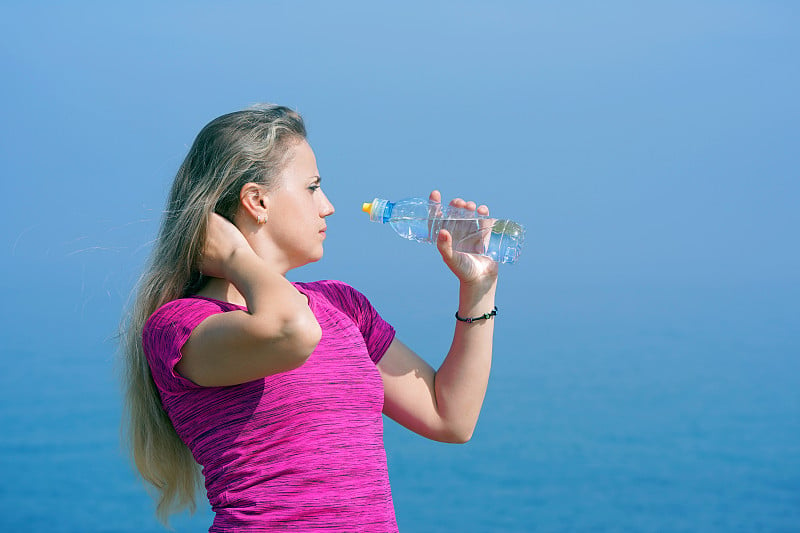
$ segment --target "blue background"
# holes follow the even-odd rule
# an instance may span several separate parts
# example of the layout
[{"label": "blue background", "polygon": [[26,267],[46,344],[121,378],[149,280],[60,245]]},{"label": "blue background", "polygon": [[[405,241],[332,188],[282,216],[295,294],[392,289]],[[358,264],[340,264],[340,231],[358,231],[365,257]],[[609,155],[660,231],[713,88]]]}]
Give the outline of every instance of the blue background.
[{"label": "blue background", "polygon": [[[276,2],[213,3],[5,2],[0,9],[0,167],[4,205],[0,235],[2,358],[0,377],[0,526],[5,531],[159,531],[149,498],[127,462],[119,438],[120,399],[115,351],[118,323],[154,237],[170,181],[198,130],[215,116],[259,102],[289,104],[305,116],[327,193],[335,206],[323,261],[290,274],[293,280],[342,279],[364,291],[410,346],[436,365],[448,348],[458,287],[432,247],[400,240],[359,212],[362,201],[424,195],[433,188],[488,204],[495,215],[520,221],[529,229],[520,264],[501,267],[493,376],[478,430],[469,445],[457,446],[430,443],[386,421],[386,443],[398,521],[403,531],[795,531],[800,529],[800,168],[800,11],[794,2],[402,2]],[[203,505],[197,515],[174,520],[177,531],[200,531],[211,522]]]}]

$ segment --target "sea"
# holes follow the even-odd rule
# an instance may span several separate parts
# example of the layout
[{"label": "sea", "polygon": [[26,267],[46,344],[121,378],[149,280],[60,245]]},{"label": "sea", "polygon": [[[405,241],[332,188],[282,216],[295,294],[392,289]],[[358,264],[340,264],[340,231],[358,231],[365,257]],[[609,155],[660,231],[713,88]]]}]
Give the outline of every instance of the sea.
[{"label": "sea", "polygon": [[[385,440],[398,525],[405,532],[800,532],[800,287],[792,283],[672,284],[615,282],[581,286],[530,284],[525,298],[515,298],[511,287],[501,287],[491,379],[481,417],[471,442],[461,445],[430,442],[385,419]],[[154,516],[152,500],[130,465],[120,439],[120,402],[112,311],[72,305],[62,311],[78,318],[77,327],[58,328],[56,319],[28,332],[6,331],[0,373],[0,532],[95,532],[144,533],[165,531]],[[435,364],[441,360],[452,333],[452,301],[390,316],[405,342]],[[205,532],[212,521],[207,504],[201,500],[196,514],[175,516],[170,525],[178,532]]]}]

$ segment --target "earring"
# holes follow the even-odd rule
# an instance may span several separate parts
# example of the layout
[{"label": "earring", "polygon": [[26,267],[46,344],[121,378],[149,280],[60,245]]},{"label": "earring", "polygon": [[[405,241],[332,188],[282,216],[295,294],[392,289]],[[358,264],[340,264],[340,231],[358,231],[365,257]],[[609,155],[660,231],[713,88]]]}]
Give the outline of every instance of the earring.
[{"label": "earring", "polygon": [[267,215],[262,215],[264,216],[259,215],[258,217],[257,215],[257,223],[259,224],[263,224],[267,222]]}]

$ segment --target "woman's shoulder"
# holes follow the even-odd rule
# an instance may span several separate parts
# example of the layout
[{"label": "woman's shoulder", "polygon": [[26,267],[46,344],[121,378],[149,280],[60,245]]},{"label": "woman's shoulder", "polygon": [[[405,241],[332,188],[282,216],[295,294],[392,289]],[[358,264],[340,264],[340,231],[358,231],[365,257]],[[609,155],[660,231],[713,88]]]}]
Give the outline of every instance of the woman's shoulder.
[{"label": "woman's shoulder", "polygon": [[352,286],[340,280],[317,280],[319,281],[305,282],[293,282],[293,285],[297,286],[302,289],[318,292],[338,292],[354,290]]},{"label": "woman's shoulder", "polygon": [[296,287],[318,303],[321,300],[332,306],[344,311],[348,314],[353,315],[359,314],[369,307],[370,303],[365,295],[347,283],[339,280],[321,280],[312,282],[294,283]]},{"label": "woman's shoulder", "polygon": [[307,294],[310,293],[321,296],[330,301],[359,300],[365,297],[356,289],[347,283],[339,280],[320,280],[311,282],[295,282],[293,283],[298,289]]},{"label": "woman's shoulder", "polygon": [[172,300],[163,304],[152,313],[148,319],[145,328],[151,328],[166,324],[171,324],[188,320],[197,315],[207,316],[207,315],[239,309],[239,306],[211,298],[199,296],[193,296]]}]

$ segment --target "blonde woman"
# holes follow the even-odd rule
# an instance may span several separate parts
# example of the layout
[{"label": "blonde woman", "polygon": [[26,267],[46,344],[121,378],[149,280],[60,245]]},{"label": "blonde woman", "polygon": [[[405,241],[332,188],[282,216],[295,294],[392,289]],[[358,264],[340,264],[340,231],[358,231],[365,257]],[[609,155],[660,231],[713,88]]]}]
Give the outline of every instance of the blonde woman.
[{"label": "blonde woman", "polygon": [[[383,444],[382,413],[418,434],[442,442],[465,442],[472,436],[484,397],[490,369],[494,305],[498,265],[487,258],[452,251],[452,235],[442,230],[436,242],[444,262],[461,281],[452,346],[438,371],[405,346],[362,294],[340,281],[292,283],[284,277],[288,271],[322,258],[327,219],[335,210],[320,187],[321,178],[300,115],[282,106],[262,105],[214,119],[199,134],[177,174],[151,258],[142,277],[127,327],[125,350],[126,420],[134,461],[143,478],[157,489],[157,514],[165,523],[170,513],[195,504],[195,493],[203,480],[215,518],[210,531],[300,530],[305,531],[397,531]],[[489,209],[456,198],[450,204],[487,214]],[[431,200],[442,200],[434,190]]]}]

